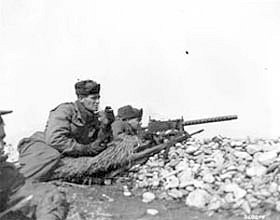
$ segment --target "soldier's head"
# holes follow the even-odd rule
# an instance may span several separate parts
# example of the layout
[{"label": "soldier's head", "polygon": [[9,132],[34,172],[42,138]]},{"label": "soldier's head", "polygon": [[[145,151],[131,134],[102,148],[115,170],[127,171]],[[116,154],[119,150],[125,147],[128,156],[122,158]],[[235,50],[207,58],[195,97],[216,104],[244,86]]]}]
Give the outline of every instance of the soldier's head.
[{"label": "soldier's head", "polygon": [[84,80],[76,83],[75,86],[76,95],[77,95],[79,101],[83,104],[85,108],[93,112],[97,112],[99,111],[100,95],[100,84],[97,83],[97,82],[90,80]]},{"label": "soldier's head", "polygon": [[6,135],[4,127],[5,126],[4,121],[2,117],[2,115],[8,114],[12,112],[13,111],[6,111],[0,110],[0,149],[4,147],[4,139]]},{"label": "soldier's head", "polygon": [[135,129],[139,128],[140,125],[141,127],[141,123],[143,111],[142,109],[133,108],[131,105],[127,105],[118,109],[118,118],[119,118],[124,121],[128,122],[131,126],[131,127]]}]

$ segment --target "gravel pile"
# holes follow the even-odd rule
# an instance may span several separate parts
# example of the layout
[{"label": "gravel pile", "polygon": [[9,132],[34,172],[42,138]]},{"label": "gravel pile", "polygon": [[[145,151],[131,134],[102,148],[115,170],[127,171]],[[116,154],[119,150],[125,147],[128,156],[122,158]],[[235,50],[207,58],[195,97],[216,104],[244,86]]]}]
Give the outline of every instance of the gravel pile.
[{"label": "gravel pile", "polygon": [[182,200],[188,206],[195,207],[207,211],[209,215],[219,212],[226,211],[235,215],[263,215],[268,216],[273,211],[280,212],[280,139],[273,140],[255,139],[251,139],[237,140],[218,136],[211,139],[202,141],[195,139],[191,139],[185,143],[178,143],[169,150],[168,160],[164,160],[162,153],[152,157],[143,165],[133,167],[129,175],[134,181],[137,188],[143,188],[147,191],[153,192],[158,199],[169,199]]}]

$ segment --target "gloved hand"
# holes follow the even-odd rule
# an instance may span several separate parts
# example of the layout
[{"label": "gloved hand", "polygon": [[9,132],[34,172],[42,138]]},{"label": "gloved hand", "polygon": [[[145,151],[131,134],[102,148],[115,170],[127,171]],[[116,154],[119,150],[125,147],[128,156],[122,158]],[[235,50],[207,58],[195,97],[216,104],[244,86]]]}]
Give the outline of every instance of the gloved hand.
[{"label": "gloved hand", "polygon": [[113,109],[109,106],[106,106],[105,109],[105,114],[108,120],[109,120],[109,124],[111,124],[115,121],[115,117]]},{"label": "gloved hand", "polygon": [[108,106],[104,109],[106,110],[100,111],[99,116],[99,120],[101,123],[102,124],[108,126],[106,125],[110,125],[114,122],[115,118],[113,110],[111,107]]}]

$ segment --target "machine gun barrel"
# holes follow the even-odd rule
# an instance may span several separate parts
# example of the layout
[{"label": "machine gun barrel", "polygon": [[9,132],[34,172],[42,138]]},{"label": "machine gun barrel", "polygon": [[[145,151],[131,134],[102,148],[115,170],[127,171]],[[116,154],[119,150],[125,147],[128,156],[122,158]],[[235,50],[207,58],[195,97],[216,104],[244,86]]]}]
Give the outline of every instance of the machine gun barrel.
[{"label": "machine gun barrel", "polygon": [[228,115],[224,116],[213,117],[209,118],[199,119],[184,121],[182,125],[185,126],[200,124],[216,122],[218,122],[232,120],[238,119],[238,116],[236,115]]}]

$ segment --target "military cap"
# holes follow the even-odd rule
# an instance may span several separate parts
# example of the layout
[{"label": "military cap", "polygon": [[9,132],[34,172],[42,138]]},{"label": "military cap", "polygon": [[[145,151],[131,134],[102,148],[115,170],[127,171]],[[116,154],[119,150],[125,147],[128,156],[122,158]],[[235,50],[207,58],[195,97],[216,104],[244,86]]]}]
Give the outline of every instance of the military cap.
[{"label": "military cap", "polygon": [[93,94],[99,94],[100,90],[100,84],[97,83],[97,82],[90,80],[82,80],[84,81],[80,81],[75,84],[75,89],[77,97],[78,96],[85,96]]},{"label": "military cap", "polygon": [[127,106],[124,106],[118,109],[118,114],[117,116],[122,119],[124,120],[129,119],[137,118],[142,119],[143,110],[141,109],[134,108],[130,105],[125,105]]}]

